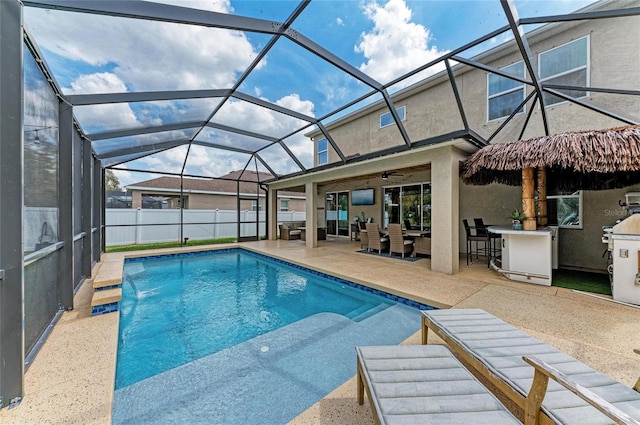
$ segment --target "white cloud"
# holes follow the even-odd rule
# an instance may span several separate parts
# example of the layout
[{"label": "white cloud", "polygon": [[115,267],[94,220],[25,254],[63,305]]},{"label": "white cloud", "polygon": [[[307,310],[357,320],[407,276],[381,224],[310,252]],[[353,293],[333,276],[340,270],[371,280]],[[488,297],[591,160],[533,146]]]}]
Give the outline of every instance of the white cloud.
[{"label": "white cloud", "polygon": [[[386,83],[408,72],[437,58],[446,52],[439,51],[436,46],[428,46],[432,36],[430,30],[422,25],[411,22],[412,12],[403,0],[390,0],[383,6],[379,5],[375,0],[363,5],[364,15],[374,23],[374,27],[371,31],[362,33],[360,42],[355,47],[355,51],[364,55],[366,61],[360,65],[360,69],[379,81]],[[438,68],[434,67],[433,73],[440,71],[444,66]]]},{"label": "white cloud", "polygon": [[339,17],[336,19],[336,23],[341,26],[344,26],[344,21],[340,18]]},{"label": "white cloud", "polygon": [[[214,120],[226,125],[272,136],[278,138],[295,131],[302,126],[304,122],[246,102],[231,100],[226,103]],[[251,156],[244,154],[192,144],[185,173],[206,176],[220,176],[245,167]],[[186,145],[140,159],[131,164],[131,168],[147,169],[154,171],[180,172],[186,152]],[[260,145],[266,145],[271,142],[252,139],[207,128],[197,139],[224,146],[245,147],[250,150],[255,149]],[[284,174],[300,170],[296,164],[280,146],[275,145],[262,151],[260,155],[277,173]],[[288,138],[284,143],[300,160],[305,166],[310,167],[313,163],[313,144],[300,132]],[[301,100],[298,94],[290,94],[273,102],[276,104],[313,117],[313,103],[307,100]],[[148,135],[149,141],[154,135]],[[146,179],[139,178],[135,182]]]},{"label": "white cloud", "polygon": [[[108,123],[110,127],[117,128],[134,128],[142,125],[138,120],[135,114],[127,104],[106,104],[97,106],[82,106],[74,108],[74,113],[81,125],[88,123]],[[71,87],[67,94],[90,93],[119,93],[126,92],[126,86],[122,80],[116,75],[111,73],[94,73],[96,74],[83,75],[71,83]]]},{"label": "white cloud", "polygon": [[310,117],[315,117],[313,112],[314,106],[313,102],[306,100],[301,100],[298,94],[294,93],[284,97],[274,102],[278,105],[300,113],[301,113]]},{"label": "white cloud", "polygon": [[[257,52],[243,33],[202,27],[45,10],[25,7],[25,22],[34,35],[41,49],[78,63],[80,67],[68,71],[86,70],[85,73],[66,83],[63,91],[68,94],[111,93],[165,90],[231,88],[237,78],[256,57]],[[215,104],[196,104],[196,100],[185,100],[180,102],[156,102],[146,105],[110,104],[74,108],[79,122],[107,129],[125,129],[143,126],[164,124],[159,116],[172,116],[172,122],[203,119],[215,108]],[[297,130],[304,122],[248,103],[231,100],[222,108],[216,121],[228,125],[277,137],[282,137]],[[197,146],[192,146],[188,163],[188,173],[216,176],[244,167],[249,157],[245,155]],[[181,172],[187,147],[180,147],[139,159],[129,164],[129,168],[147,169],[154,171]],[[313,116],[314,104],[310,101],[301,99],[298,94],[290,93],[275,101],[279,105]],[[201,1],[172,1],[163,2],[227,13],[233,10],[229,0]],[[289,138],[288,145],[294,152],[312,159],[312,145],[302,135]],[[295,163],[285,155],[274,156],[274,165],[278,170],[297,171]],[[136,143],[171,140],[164,135],[150,134],[136,137]],[[124,180],[141,181],[139,173],[120,172]],[[263,90],[258,86],[253,91],[260,97]],[[195,106],[201,109],[197,114],[192,113]],[[176,137],[184,137],[184,133],[174,132]],[[242,141],[234,140],[235,146],[240,146]],[[258,67],[267,65],[264,59]],[[153,113],[162,110],[163,114]]]},{"label": "white cloud", "polygon": [[[230,87],[256,56],[256,52],[246,37],[241,32],[186,25],[46,10],[33,8],[25,8],[25,22],[42,48],[66,58],[93,66],[107,67],[125,83],[130,91],[225,88]],[[175,4],[227,13],[232,10],[228,0],[202,1],[171,2]]]}]

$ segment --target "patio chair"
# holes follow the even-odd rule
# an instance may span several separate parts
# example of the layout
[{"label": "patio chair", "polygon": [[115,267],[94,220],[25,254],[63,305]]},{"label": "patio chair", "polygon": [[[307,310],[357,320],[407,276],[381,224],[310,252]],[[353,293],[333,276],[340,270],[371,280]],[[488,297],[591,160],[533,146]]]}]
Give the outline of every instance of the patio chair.
[{"label": "patio chair", "polygon": [[365,249],[367,250],[369,249],[368,234],[366,230],[366,225],[364,229],[365,230],[360,230],[360,247],[363,251]]},{"label": "patio chair", "polygon": [[414,241],[409,239],[404,239],[402,231],[401,225],[397,223],[391,223],[388,227],[389,240],[390,244],[390,248],[389,250],[390,254],[397,253],[401,254],[404,259],[406,253],[413,254],[414,246]]},{"label": "patio chair", "polygon": [[301,237],[301,230],[297,229],[294,229],[290,228],[288,224],[281,224],[280,226],[279,224],[280,235],[280,239],[283,240],[293,240],[300,239]]},{"label": "patio chair", "polygon": [[367,223],[366,226],[368,238],[368,250],[374,249],[378,251],[379,255],[384,250],[388,249],[389,245],[389,241],[388,237],[380,235],[379,227],[377,223]]},{"label": "patio chair", "polygon": [[[488,246],[488,238],[485,236],[481,236],[477,234],[475,227],[469,226],[467,219],[462,219],[465,230],[466,236],[466,243],[467,247],[466,252],[467,267],[470,263],[470,258],[473,263],[473,255],[475,254],[477,261],[479,254],[485,255],[487,254]],[[481,249],[479,245],[480,242],[483,246]],[[475,243],[475,251],[473,248]]]},{"label": "patio chair", "polygon": [[500,246],[501,234],[489,232],[487,228],[489,225],[484,223],[483,218],[474,218],[474,223],[477,235],[486,237],[488,241],[488,251],[489,263],[492,257],[496,258],[501,251]]}]

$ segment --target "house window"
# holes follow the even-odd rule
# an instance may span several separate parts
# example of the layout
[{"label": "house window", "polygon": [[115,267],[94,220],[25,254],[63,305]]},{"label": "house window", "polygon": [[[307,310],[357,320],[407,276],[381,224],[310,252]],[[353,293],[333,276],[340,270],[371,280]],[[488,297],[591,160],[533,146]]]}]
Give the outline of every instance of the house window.
[{"label": "house window", "polygon": [[251,203],[252,207],[252,211],[262,211],[262,199],[257,199],[259,200],[252,200]]},{"label": "house window", "polygon": [[282,199],[280,202],[280,211],[289,211],[289,200],[287,199]]},{"label": "house window", "polygon": [[[525,98],[526,92],[524,83],[497,74],[491,73],[487,75],[487,121],[491,121],[509,116],[522,102]],[[500,69],[506,73],[521,78],[525,78],[525,68],[523,60]],[[518,112],[523,113],[524,107]]]},{"label": "house window", "polygon": [[[379,119],[380,123],[380,128],[381,128],[395,124],[395,122],[391,113],[392,112],[386,112],[388,113],[381,114]],[[396,111],[401,121],[406,121],[406,106],[402,106],[398,108],[397,107]]]},{"label": "house window", "polygon": [[556,225],[563,228],[582,228],[583,219],[582,218],[582,191],[577,191],[569,194],[559,194],[547,196],[547,219],[549,225]]},{"label": "house window", "polygon": [[323,138],[318,140],[317,145],[317,161],[318,165],[320,165],[328,163],[328,143],[326,138]]},{"label": "house window", "polygon": [[390,223],[401,223],[406,230],[415,230],[430,231],[431,227],[431,183],[417,183],[410,185],[403,185],[384,188],[384,205],[382,225],[386,229]]},{"label": "house window", "polygon": [[[566,85],[571,86],[587,87],[589,82],[589,37],[586,36],[541,53],[540,52],[538,61],[540,82],[544,84]],[[543,97],[545,106],[548,106],[566,101],[561,98],[544,92]],[[579,98],[588,96],[588,92],[584,90],[556,90],[574,98]]]}]

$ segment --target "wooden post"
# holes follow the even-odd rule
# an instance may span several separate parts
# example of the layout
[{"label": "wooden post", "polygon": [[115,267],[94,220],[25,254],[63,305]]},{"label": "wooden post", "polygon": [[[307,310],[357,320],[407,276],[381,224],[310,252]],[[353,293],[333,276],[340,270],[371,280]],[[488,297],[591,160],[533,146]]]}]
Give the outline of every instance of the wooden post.
[{"label": "wooden post", "polygon": [[535,369],[533,382],[525,401],[525,414],[524,425],[540,425],[540,416],[541,406],[547,389],[549,377],[539,370]]},{"label": "wooden post", "polygon": [[537,180],[538,202],[538,209],[537,224],[540,226],[547,226],[547,179],[546,168],[540,166],[537,171]]},{"label": "wooden post", "polygon": [[527,218],[523,224],[523,230],[536,230],[535,205],[535,192],[534,173],[534,169],[530,167],[522,169],[522,209],[524,214]]}]

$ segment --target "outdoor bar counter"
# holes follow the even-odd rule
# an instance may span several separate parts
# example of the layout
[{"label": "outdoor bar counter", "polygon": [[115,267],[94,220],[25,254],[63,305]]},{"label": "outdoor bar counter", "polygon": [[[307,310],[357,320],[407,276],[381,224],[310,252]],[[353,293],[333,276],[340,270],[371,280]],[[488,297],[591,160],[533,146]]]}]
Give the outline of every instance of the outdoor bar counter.
[{"label": "outdoor bar counter", "polygon": [[501,273],[509,279],[529,283],[550,286],[552,281],[553,255],[554,229],[550,228],[531,231],[515,230],[507,226],[489,226],[488,232],[501,235],[501,266],[499,267],[492,262],[492,268]]}]

